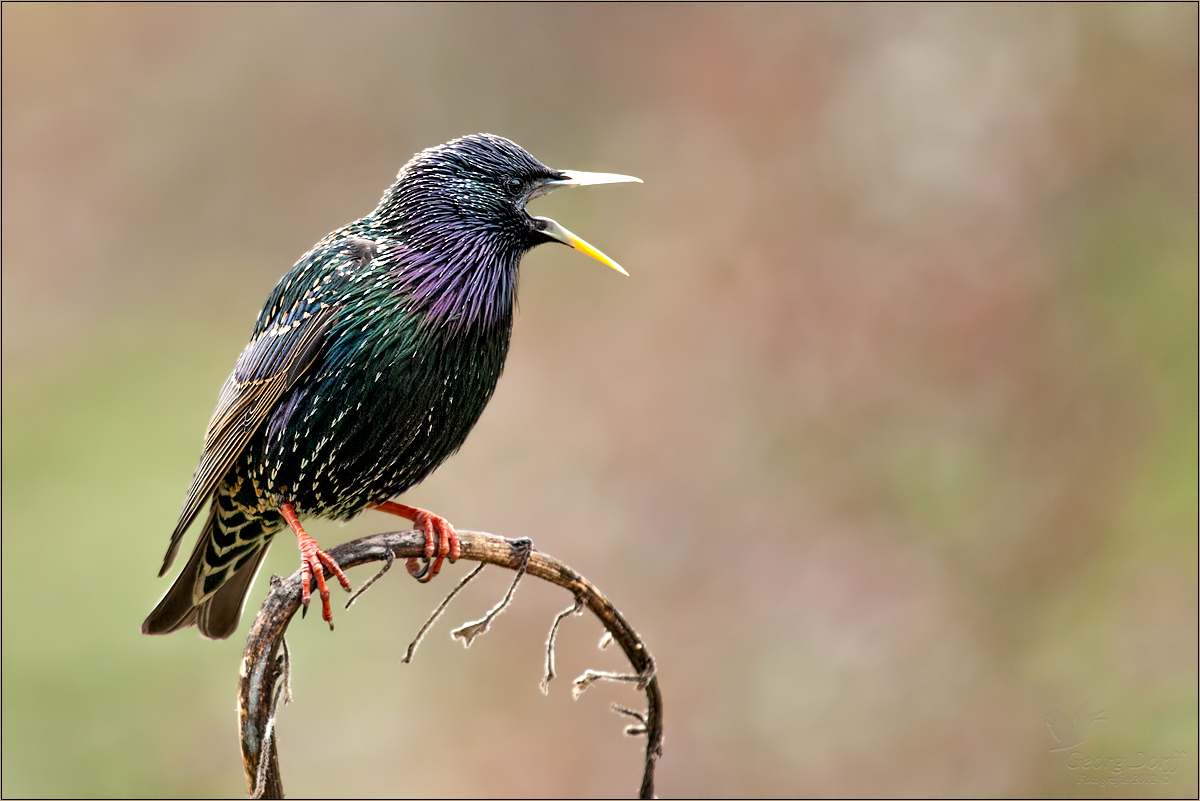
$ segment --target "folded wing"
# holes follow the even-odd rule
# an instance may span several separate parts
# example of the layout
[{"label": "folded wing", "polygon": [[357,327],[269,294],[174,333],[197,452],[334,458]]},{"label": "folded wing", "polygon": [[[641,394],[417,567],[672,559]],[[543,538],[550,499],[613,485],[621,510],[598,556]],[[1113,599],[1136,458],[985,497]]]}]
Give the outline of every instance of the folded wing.
[{"label": "folded wing", "polygon": [[240,356],[233,372],[226,381],[206,433],[204,451],[170,542],[159,576],[167,573],[176,556],[182,536],[279,399],[311,365],[321,351],[325,336],[336,317],[336,307],[322,303],[297,302],[287,311],[279,314],[259,331]]}]

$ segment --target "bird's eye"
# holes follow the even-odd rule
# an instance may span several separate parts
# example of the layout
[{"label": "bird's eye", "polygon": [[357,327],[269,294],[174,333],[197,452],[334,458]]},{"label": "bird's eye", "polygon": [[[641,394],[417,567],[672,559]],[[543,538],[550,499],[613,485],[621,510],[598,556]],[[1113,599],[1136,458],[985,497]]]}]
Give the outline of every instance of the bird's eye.
[{"label": "bird's eye", "polygon": [[509,196],[515,196],[519,195],[523,187],[523,183],[519,178],[511,177],[505,183],[505,190]]}]

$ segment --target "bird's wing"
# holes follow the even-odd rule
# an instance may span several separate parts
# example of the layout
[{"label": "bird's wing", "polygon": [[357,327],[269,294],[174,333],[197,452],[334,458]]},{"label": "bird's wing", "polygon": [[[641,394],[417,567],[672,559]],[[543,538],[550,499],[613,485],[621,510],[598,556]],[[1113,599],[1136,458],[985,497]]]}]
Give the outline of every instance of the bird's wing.
[{"label": "bird's wing", "polygon": [[281,397],[314,361],[336,316],[337,307],[320,303],[307,303],[301,300],[263,325],[242,353],[233,372],[226,381],[206,433],[204,450],[159,574],[164,575],[169,569],[176,555],[183,534],[217,487],[255,432]]}]

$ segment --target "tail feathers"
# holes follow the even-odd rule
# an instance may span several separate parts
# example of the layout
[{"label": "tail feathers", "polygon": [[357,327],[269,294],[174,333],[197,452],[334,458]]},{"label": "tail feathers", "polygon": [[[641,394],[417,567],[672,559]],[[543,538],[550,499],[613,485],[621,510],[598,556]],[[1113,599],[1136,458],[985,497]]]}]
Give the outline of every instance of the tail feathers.
[{"label": "tail feathers", "polygon": [[226,639],[237,629],[247,597],[261,566],[266,550],[265,544],[258,552],[256,556],[245,564],[213,595],[198,606],[197,624],[202,635],[211,639]]},{"label": "tail feathers", "polygon": [[201,634],[211,639],[224,639],[229,637],[237,628],[247,595],[261,566],[269,539],[262,542],[256,554],[239,569],[212,594],[198,604],[194,604],[195,590],[201,571],[212,528],[217,523],[215,506],[185,567],[162,599],[142,624],[142,633],[150,635],[167,634],[196,624]]},{"label": "tail feathers", "polygon": [[199,539],[184,569],[158,604],[142,624],[142,633],[150,635],[169,633],[196,624],[199,607],[193,604],[194,591],[204,556],[204,551],[209,539],[207,525]]}]

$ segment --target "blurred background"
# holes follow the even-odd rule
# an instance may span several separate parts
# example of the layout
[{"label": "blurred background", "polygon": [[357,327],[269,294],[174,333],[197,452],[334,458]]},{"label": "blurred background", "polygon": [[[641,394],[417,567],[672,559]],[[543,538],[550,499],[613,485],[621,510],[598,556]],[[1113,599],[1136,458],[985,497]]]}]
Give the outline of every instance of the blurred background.
[{"label": "blurred background", "polygon": [[[602,587],[644,637],[659,664],[667,729],[657,788],[662,796],[1196,796],[1197,742],[1197,9],[1195,5],[1013,6],[123,6],[3,5],[3,795],[10,796],[237,796],[243,793],[234,692],[247,621],[229,642],[139,635],[140,622],[169,584],[154,578],[197,460],[208,416],[269,289],[325,233],[370,211],[412,152],[475,131],[505,134],[554,167],[637,174],[646,184],[562,192],[535,205],[622,262],[628,280],[565,248],[542,247],[525,258],[515,337],[499,390],[463,450],[405,498],[469,529],[530,538]],[[491,631],[466,652],[447,632],[498,601],[511,575],[489,570],[453,603],[409,666],[398,662],[423,618],[469,567],[460,563],[429,587],[392,574],[327,631],[318,617],[292,624],[294,702],[278,718],[283,784],[292,796],[634,796],[644,742],[625,738],[609,703],[642,704],[630,687],[597,686],[573,702],[570,680],[587,668],[622,668],[590,616],[564,622],[550,696],[538,692],[547,628],[569,596],[530,580]],[[326,546],[398,524],[370,514],[345,527],[317,522],[309,530]],[[274,547],[246,610],[252,618],[270,575],[297,569],[295,547]],[[1046,721],[1057,710],[1082,742],[1062,752]]]}]

